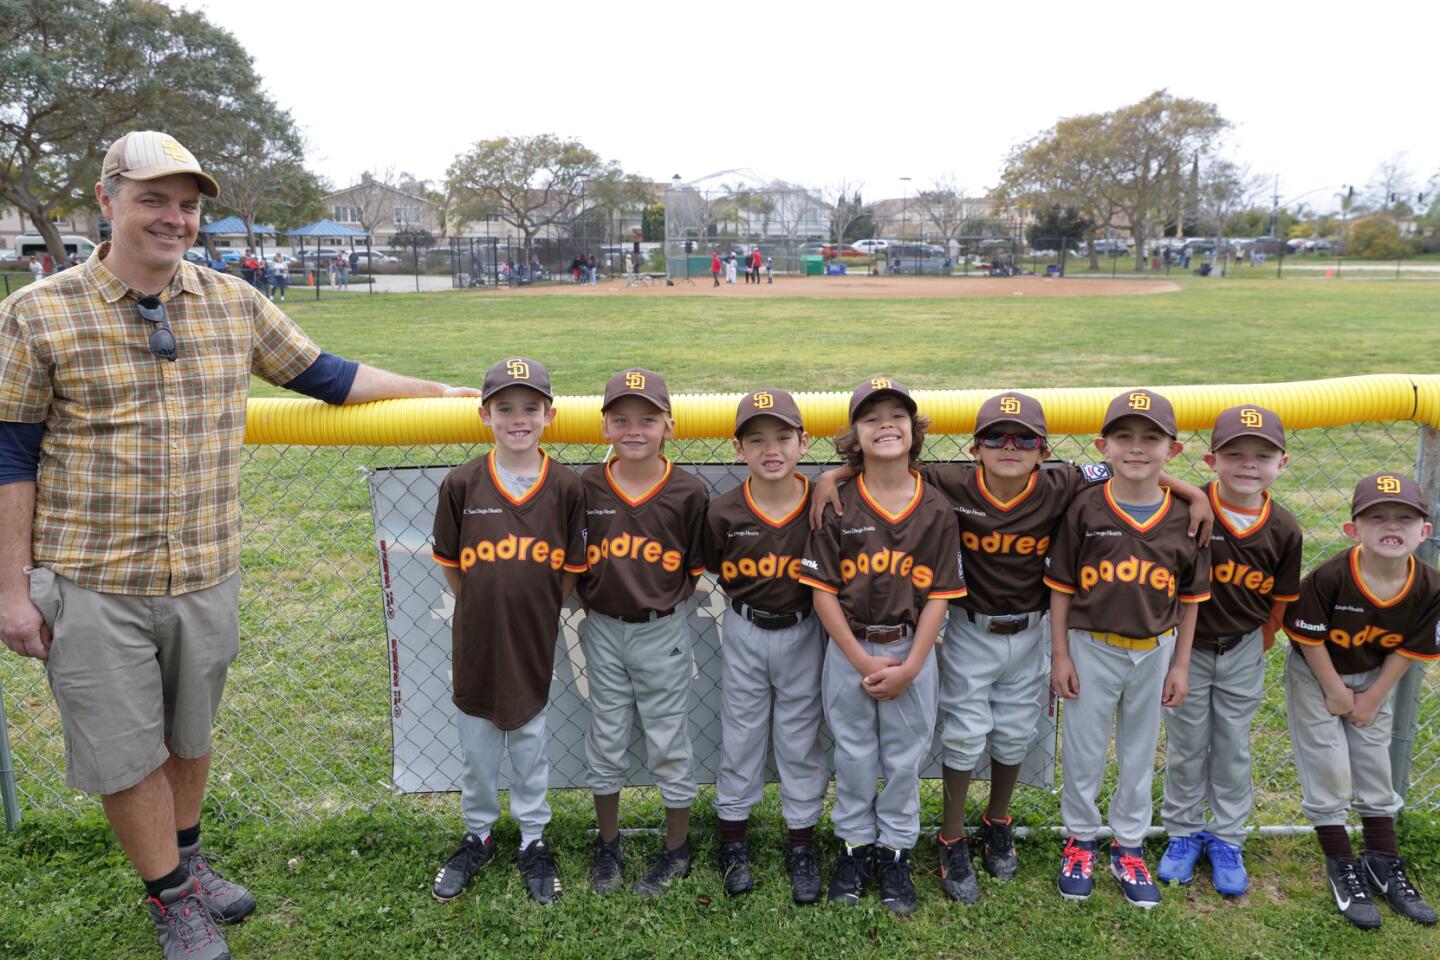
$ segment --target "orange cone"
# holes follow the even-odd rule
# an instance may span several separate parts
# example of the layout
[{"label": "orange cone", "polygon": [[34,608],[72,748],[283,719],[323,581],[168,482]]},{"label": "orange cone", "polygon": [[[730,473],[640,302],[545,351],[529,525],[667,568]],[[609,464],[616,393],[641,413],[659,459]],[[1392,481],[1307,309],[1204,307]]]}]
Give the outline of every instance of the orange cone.
[{"label": "orange cone", "polygon": [[1325,274],[1325,278],[1329,279],[1333,278],[1333,268],[1327,268]]},{"label": "orange cone", "polygon": [[306,285],[309,286],[314,286],[313,272],[307,272]]}]

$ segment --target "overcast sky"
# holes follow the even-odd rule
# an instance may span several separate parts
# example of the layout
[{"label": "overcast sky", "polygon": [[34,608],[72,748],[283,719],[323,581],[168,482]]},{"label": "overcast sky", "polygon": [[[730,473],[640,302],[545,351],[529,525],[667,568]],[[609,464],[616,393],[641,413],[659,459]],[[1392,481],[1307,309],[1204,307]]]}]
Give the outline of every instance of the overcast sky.
[{"label": "overcast sky", "polygon": [[1440,167],[1433,47],[1440,32],[1440,3],[1100,3],[758,2],[429,2],[194,0],[187,4],[233,32],[250,52],[272,98],[291,111],[306,137],[310,167],[339,187],[355,181],[362,170],[395,169],[440,182],[455,155],[480,138],[550,132],[578,139],[607,158],[654,180],[693,179],[733,167],[812,186],[862,182],[867,199],[903,195],[950,175],[973,195],[994,184],[1009,150],[1066,115],[1104,111],[1139,100],[1158,88],[1215,103],[1232,124],[1225,154],[1279,181],[1280,198],[1329,207],[1341,184],[1366,185],[1381,161],[1404,151],[1418,190]]}]

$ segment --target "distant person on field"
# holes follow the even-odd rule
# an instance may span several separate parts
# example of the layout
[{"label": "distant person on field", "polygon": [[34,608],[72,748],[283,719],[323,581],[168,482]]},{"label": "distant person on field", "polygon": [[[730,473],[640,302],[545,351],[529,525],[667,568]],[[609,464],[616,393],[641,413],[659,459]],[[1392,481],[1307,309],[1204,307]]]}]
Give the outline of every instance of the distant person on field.
[{"label": "distant person on field", "polygon": [[28,268],[32,275],[33,279],[38,281],[46,275],[45,267],[38,257],[32,255],[29,261]]},{"label": "distant person on field", "polygon": [[358,274],[359,256],[357,251],[352,250],[349,255],[348,260],[350,272],[352,276]]},{"label": "distant person on field", "polygon": [[[281,254],[276,253],[268,268],[272,299],[285,300],[289,276],[288,266]],[[278,297],[275,295],[278,290]]]},{"label": "distant person on field", "polygon": [[767,282],[773,284],[773,274],[772,270],[773,266],[773,261],[771,256],[764,256],[764,265]]},{"label": "distant person on field", "polygon": [[343,287],[348,287],[349,260],[344,253],[340,251],[335,258],[335,268],[337,285]]},{"label": "distant person on field", "polygon": [[712,254],[710,270],[712,276],[713,286],[720,287],[720,282],[719,278],[722,266],[718,251],[712,250]]}]

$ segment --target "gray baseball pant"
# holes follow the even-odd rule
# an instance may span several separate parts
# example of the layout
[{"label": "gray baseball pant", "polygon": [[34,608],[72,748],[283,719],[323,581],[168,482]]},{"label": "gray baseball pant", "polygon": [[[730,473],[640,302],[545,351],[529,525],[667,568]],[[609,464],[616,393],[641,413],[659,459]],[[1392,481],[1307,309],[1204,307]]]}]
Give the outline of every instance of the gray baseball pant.
[{"label": "gray baseball pant", "polygon": [[972,771],[987,750],[995,762],[1009,766],[1022,764],[1035,736],[1048,688],[1050,652],[1048,617],[1031,613],[1031,625],[1012,635],[991,634],[985,626],[990,618],[978,615],[974,624],[961,612],[951,609],[944,641],[938,648],[943,755],[944,765],[956,771]]},{"label": "gray baseball pant", "polygon": [[1109,805],[1108,820],[1116,842],[1122,846],[1141,846],[1153,814],[1152,790],[1159,733],[1164,679],[1171,663],[1176,632],[1172,630],[1161,636],[1158,647],[1143,651],[1118,648],[1092,636],[1087,630],[1069,630],[1070,655],[1079,680],[1080,692],[1075,700],[1065,700],[1061,719],[1063,774],[1061,814],[1067,833],[1079,840],[1094,840],[1102,823],[1097,801],[1105,773],[1107,750],[1113,728],[1118,762],[1117,784]]},{"label": "gray baseball pant", "polygon": [[819,820],[828,774],[818,734],[822,715],[821,682],[826,640],[818,618],[812,614],[795,626],[780,630],[762,630],[727,606],[723,620],[723,667],[721,693],[722,753],[716,777],[715,811],[722,820],[743,821],[763,795],[765,760],[773,726],[773,750],[779,775],[783,816],[789,828],[811,827]]},{"label": "gray baseball pant", "polygon": [[[1263,694],[1265,670],[1262,632],[1257,628],[1236,646],[1220,654],[1194,649],[1191,654],[1188,695],[1178,708],[1166,708],[1166,780],[1160,820],[1171,837],[1193,836],[1205,830],[1229,844],[1243,845],[1253,804],[1253,787],[1251,767],[1251,727]],[[1211,819],[1207,827],[1204,807],[1208,799]]]},{"label": "gray baseball pant", "polygon": [[579,635],[586,661],[591,719],[584,746],[591,789],[600,796],[616,793],[625,785],[628,773],[627,751],[631,735],[632,710],[638,713],[649,766],[667,808],[690,807],[697,794],[688,719],[694,666],[691,634],[683,607],[669,616],[645,623],[629,624],[591,610],[580,625]]},{"label": "gray baseball pant", "polygon": [[469,715],[457,709],[457,724],[463,760],[463,771],[460,784],[462,814],[468,831],[484,836],[489,833],[501,813],[497,793],[499,771],[503,755],[508,751],[512,772],[509,793],[510,814],[520,825],[523,834],[539,834],[551,820],[551,810],[547,796],[549,773],[545,708],[519,729],[503,731],[488,720]]},{"label": "gray baseball pant", "polygon": [[[834,740],[835,800],[831,815],[836,836],[855,847],[877,841],[895,850],[913,849],[919,835],[919,772],[928,754],[935,732],[939,680],[934,656],[927,657],[918,675],[895,700],[877,701],[864,691],[861,676],[835,643],[826,643],[823,672],[824,712]],[[914,638],[888,644],[859,643],[869,655],[906,660]],[[877,779],[883,777],[886,785],[877,797]]]},{"label": "gray baseball pant", "polygon": [[[1403,804],[1393,786],[1389,750],[1393,718],[1393,694],[1386,697],[1371,725],[1363,728],[1327,711],[1323,691],[1301,652],[1293,647],[1286,659],[1284,680],[1293,754],[1302,790],[1302,811],[1314,826],[1345,825],[1351,804],[1360,817],[1393,817]],[[1355,692],[1366,690],[1379,675],[1379,667],[1363,673],[1340,675],[1345,685]]]}]

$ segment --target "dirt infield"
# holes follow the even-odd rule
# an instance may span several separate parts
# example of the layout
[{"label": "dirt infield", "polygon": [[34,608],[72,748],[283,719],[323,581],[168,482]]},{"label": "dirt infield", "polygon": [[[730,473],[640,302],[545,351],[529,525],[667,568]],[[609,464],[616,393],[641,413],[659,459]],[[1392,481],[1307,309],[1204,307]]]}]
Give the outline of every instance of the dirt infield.
[{"label": "dirt infield", "polygon": [[612,280],[589,286],[563,284],[514,290],[519,295],[658,296],[853,298],[964,298],[1126,296],[1174,293],[1182,288],[1174,281],[1095,278],[1050,278],[1030,277],[996,278],[855,276],[777,278],[773,284],[746,285],[742,282],[714,287],[708,275],[689,284],[677,280],[674,286],[666,286],[664,279],[646,281],[644,286],[627,287],[622,280]]}]

